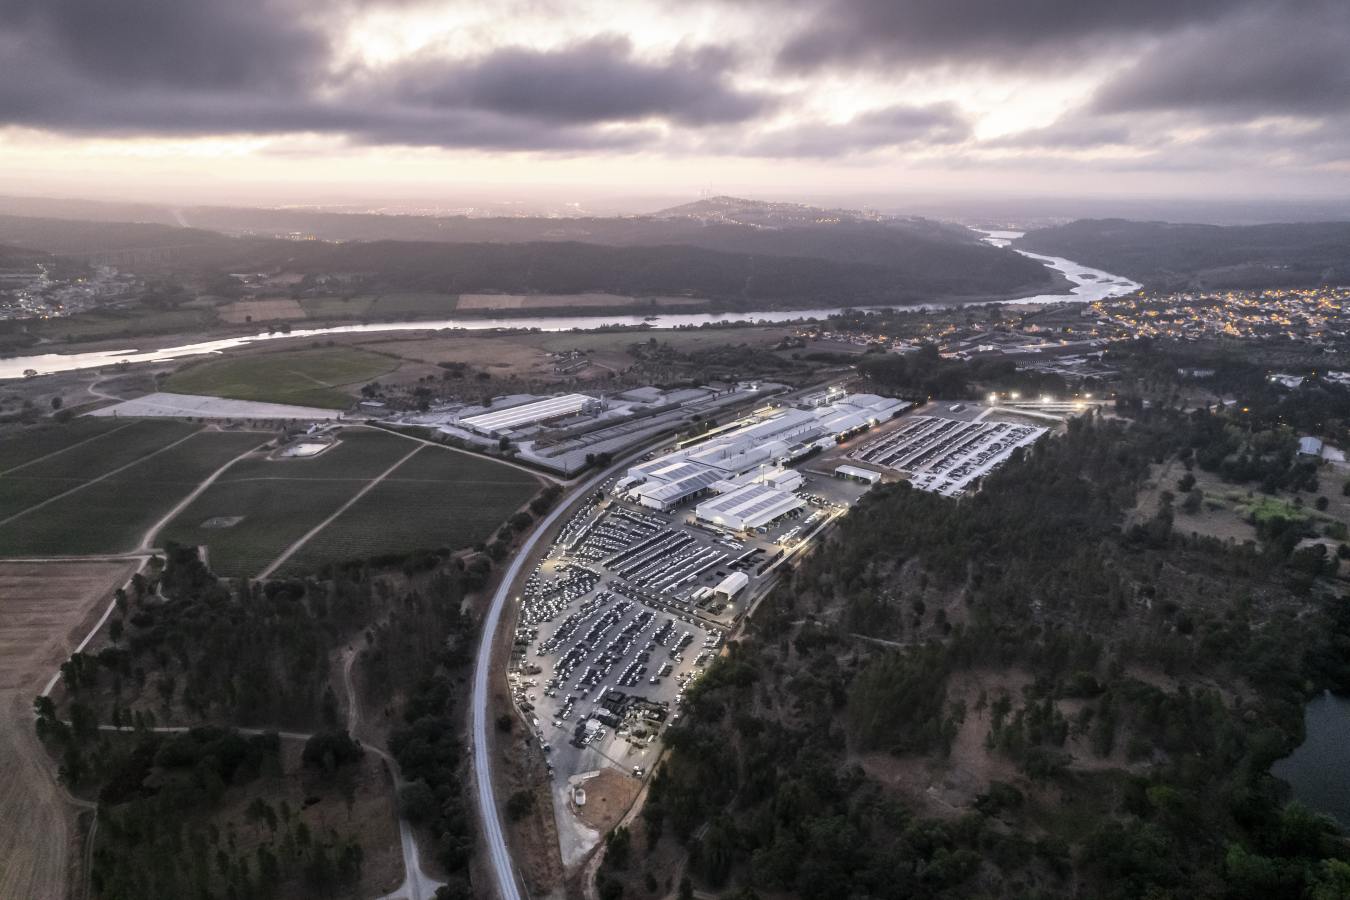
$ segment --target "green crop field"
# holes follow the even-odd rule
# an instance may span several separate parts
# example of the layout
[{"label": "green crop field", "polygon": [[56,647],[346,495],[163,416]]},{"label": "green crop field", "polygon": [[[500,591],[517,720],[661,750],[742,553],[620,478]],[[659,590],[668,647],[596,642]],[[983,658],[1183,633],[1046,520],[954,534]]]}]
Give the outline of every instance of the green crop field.
[{"label": "green crop field", "polygon": [[[140,420],[130,424],[102,419],[99,427],[80,426],[70,430],[55,428],[14,439],[17,446],[9,448],[6,458],[24,460],[11,466],[0,477],[0,521],[92,479],[138,460],[192,434],[201,426],[169,420]],[[11,442],[2,442],[1,449]]]},{"label": "green crop field", "polygon": [[128,427],[133,423],[113,419],[94,417],[76,417],[65,423],[45,422],[8,435],[0,439],[0,477],[15,467],[25,465],[37,459],[62,450],[82,441],[104,434],[115,429]]},{"label": "green crop field", "polygon": [[349,298],[333,297],[304,298],[299,301],[308,318],[321,319],[377,320],[435,316],[453,314],[458,302],[458,295],[422,293],[391,293],[379,295],[362,295]]},{"label": "green crop field", "polygon": [[[405,438],[374,430],[350,429],[341,432],[339,445],[311,459],[268,460],[251,458],[230,469],[167,526],[160,540],[208,546],[210,566],[219,574],[230,576],[256,575],[305,533],[341,507],[351,496],[417,446]],[[222,528],[221,521],[238,520]]]},{"label": "green crop field", "polygon": [[[263,433],[199,431],[177,445],[96,482],[87,483],[70,494],[22,514],[0,526],[0,556],[70,555],[125,552],[134,549],[147,529],[221,465],[249,449],[263,444],[271,436]],[[118,467],[108,464],[100,471],[87,473],[87,478],[74,480],[76,484]]]},{"label": "green crop field", "polygon": [[164,390],[181,393],[215,396],[233,399],[341,409],[352,405],[353,395],[344,389],[363,384],[395,370],[401,362],[389,357],[352,347],[334,346],[231,356],[188,366],[177,371],[165,381]]},{"label": "green crop field", "polygon": [[316,569],[324,564],[421,549],[464,548],[489,538],[509,515],[529,501],[541,488],[538,478],[526,472],[488,459],[434,447],[425,447],[386,478],[313,538],[287,563],[284,571],[292,574]]}]

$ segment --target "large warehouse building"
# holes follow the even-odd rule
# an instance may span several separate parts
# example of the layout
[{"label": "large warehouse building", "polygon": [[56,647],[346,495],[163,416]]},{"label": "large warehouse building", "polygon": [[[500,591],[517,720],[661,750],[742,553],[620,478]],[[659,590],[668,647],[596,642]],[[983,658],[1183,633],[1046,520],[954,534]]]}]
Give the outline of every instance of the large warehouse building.
[{"label": "large warehouse building", "polygon": [[[801,481],[783,475],[781,465],[806,453],[814,446],[825,446],[897,414],[909,405],[901,401],[868,394],[843,395],[830,403],[807,409],[786,409],[741,427],[727,430],[708,440],[633,466],[615,488],[616,492],[627,492],[633,500],[651,509],[668,510],[711,493],[725,494],[757,480],[774,478],[771,488],[789,497]],[[735,516],[743,520],[759,519],[763,514],[759,512]],[[785,514],[791,508],[786,506],[777,515]],[[756,524],[730,527],[760,527]]]},{"label": "large warehouse building", "polygon": [[459,420],[458,424],[474,432],[490,437],[495,437],[516,429],[569,417],[585,411],[596,409],[600,406],[600,401],[593,397],[574,393],[549,398],[467,417]]},{"label": "large warehouse building", "polygon": [[795,510],[806,506],[805,502],[794,493],[780,490],[765,482],[755,482],[702,502],[694,509],[697,519],[734,531],[747,531],[764,526]]}]

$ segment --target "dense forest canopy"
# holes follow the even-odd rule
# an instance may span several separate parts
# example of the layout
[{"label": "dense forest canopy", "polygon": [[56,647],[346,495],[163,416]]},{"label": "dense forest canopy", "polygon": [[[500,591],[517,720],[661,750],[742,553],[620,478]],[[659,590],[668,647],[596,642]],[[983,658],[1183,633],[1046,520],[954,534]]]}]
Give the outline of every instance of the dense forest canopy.
[{"label": "dense forest canopy", "polygon": [[1062,257],[1128,277],[1156,289],[1293,287],[1346,283],[1350,278],[1350,222],[1290,223],[1244,226],[1226,226],[1131,221],[1120,219],[1094,219],[1031,231],[1014,243],[1017,248]]},{"label": "dense forest canopy", "polygon": [[[960,503],[898,485],[873,491],[760,611],[748,636],[691,691],[689,720],[676,729],[644,814],[650,832],[687,845],[697,880],[807,897],[1324,898],[1344,896],[1350,881],[1350,852],[1333,823],[1289,802],[1268,766],[1301,741],[1303,699],[1324,687],[1350,691],[1350,600],[1320,581],[1327,564],[1278,540],[1245,548],[1173,533],[1169,506],[1130,528],[1121,527],[1151,464],[1173,456],[1220,465],[1235,452],[1222,413],[1131,409],[1132,419],[1095,417],[1074,421],[1063,437],[1043,441],[989,479],[985,489]],[[1013,766],[1008,776],[985,783],[965,805],[938,815],[927,799],[890,786],[858,762],[876,758],[919,759],[960,772],[971,760],[950,758],[973,720],[989,767]],[[1277,452],[1264,462],[1270,472],[1289,472]],[[966,689],[975,676],[995,686],[976,695]]]}]

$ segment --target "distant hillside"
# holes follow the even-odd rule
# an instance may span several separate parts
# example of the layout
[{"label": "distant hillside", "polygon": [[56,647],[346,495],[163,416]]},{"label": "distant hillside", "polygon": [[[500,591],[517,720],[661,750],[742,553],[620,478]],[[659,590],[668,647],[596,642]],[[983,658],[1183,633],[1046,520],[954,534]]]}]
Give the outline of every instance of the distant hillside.
[{"label": "distant hillside", "polygon": [[527,244],[450,244],[395,242],[290,244],[285,269],[313,274],[337,271],[362,276],[370,290],[407,290],[461,293],[496,291],[511,293],[610,293],[635,296],[680,295],[707,298],[725,309],[916,303],[951,296],[979,296],[1012,283],[1000,257],[983,257],[992,265],[927,277],[895,268],[865,263],[842,263],[823,259],[721,252],[690,246],[618,247],[570,242],[539,242]]},{"label": "distant hillside", "polygon": [[1032,231],[1014,243],[1020,249],[1063,257],[1129,277],[1157,289],[1211,288],[1252,288],[1350,283],[1350,222],[1335,222],[1223,226],[1101,219],[1077,221],[1066,225]]},{"label": "distant hillside", "polygon": [[40,251],[58,254],[83,254],[136,249],[154,249],[208,244],[225,245],[230,239],[216,232],[149,223],[84,221],[69,219],[0,215],[0,243],[18,245]]},{"label": "distant hillside", "polygon": [[690,246],[721,252],[820,259],[843,263],[861,263],[894,269],[910,288],[964,294],[970,284],[978,294],[1012,293],[1052,283],[1046,268],[1019,255],[983,244],[967,229],[918,218],[873,218],[861,213],[817,209],[793,204],[770,204],[721,198],[667,210],[648,217],[584,218],[488,218],[397,216],[322,213],[300,210],[268,210],[197,208],[183,211],[189,223],[233,233],[272,236],[298,233],[337,241],[434,241],[450,243],[537,243],[550,241],[633,247]]},{"label": "distant hillside", "polygon": [[[0,241],[72,257],[109,254],[113,263],[136,269],[186,273],[293,270],[310,274],[359,273],[370,287],[458,292],[620,293],[630,295],[685,295],[731,305],[752,303],[762,308],[886,304],[1005,297],[1045,291],[1055,283],[1052,271],[1016,253],[982,243],[968,230],[920,219],[845,219],[772,227],[727,221],[705,222],[691,216],[593,219],[500,218],[486,219],[353,215],[284,210],[235,210],[217,208],[183,210],[192,228],[167,225],[0,216]],[[274,236],[297,231],[323,240],[283,240]],[[791,205],[773,204],[762,215],[778,215]]]},{"label": "distant hillside", "polygon": [[0,263],[9,264],[43,258],[45,254],[26,248],[0,244]]},{"label": "distant hillside", "polygon": [[796,203],[760,201],[719,195],[662,210],[652,214],[655,219],[692,219],[700,221],[780,227],[796,227],[843,222],[876,221],[882,217],[878,214],[850,210],[822,208]]}]

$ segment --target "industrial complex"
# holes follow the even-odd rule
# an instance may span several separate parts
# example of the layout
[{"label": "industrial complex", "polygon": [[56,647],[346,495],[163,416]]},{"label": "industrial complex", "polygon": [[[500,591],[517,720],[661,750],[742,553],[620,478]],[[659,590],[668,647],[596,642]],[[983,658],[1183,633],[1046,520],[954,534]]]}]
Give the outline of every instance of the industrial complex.
[{"label": "industrial complex", "polygon": [[704,441],[631,467],[614,489],[642,507],[663,511],[709,494],[723,495],[697,506],[696,515],[701,520],[735,531],[761,527],[800,507],[800,500],[792,493],[801,483],[801,475],[782,468],[901,413],[909,404],[902,401],[869,394],[838,394],[804,402],[805,408],[790,408],[730,427]]},{"label": "industrial complex", "polygon": [[466,444],[488,448],[507,441],[521,460],[567,476],[585,469],[600,454],[615,455],[664,433],[684,428],[690,420],[713,419],[730,409],[786,391],[785,385],[749,382],[668,389],[646,386],[611,394],[572,393],[543,397],[525,394],[496,397],[484,405],[455,404],[394,418],[397,423],[429,427]]}]

